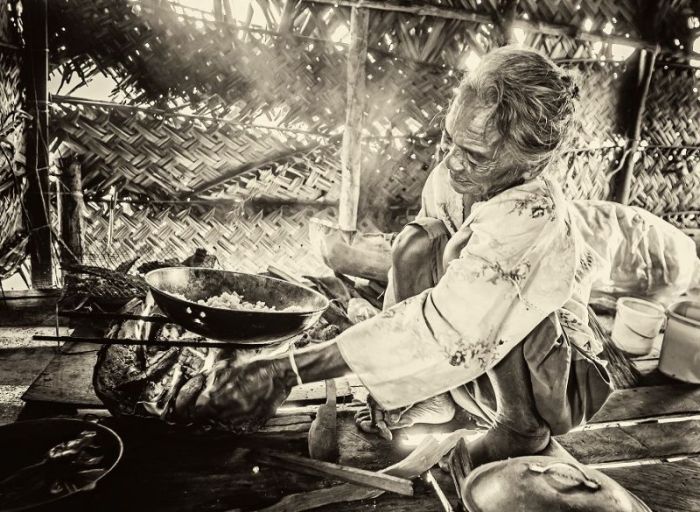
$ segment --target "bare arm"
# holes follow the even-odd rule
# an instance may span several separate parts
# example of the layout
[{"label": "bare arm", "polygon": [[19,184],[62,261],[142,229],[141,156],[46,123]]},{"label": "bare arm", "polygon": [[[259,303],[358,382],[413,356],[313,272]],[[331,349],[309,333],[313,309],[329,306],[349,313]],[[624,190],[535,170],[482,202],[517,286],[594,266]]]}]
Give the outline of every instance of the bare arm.
[{"label": "bare arm", "polygon": [[[302,382],[306,383],[341,377],[352,371],[343,358],[335,341],[330,341],[325,343],[305,348],[294,352],[294,357]],[[287,354],[277,357],[275,362],[280,372],[284,375],[286,383],[290,386],[297,385],[296,376],[291,365],[290,359]]]}]

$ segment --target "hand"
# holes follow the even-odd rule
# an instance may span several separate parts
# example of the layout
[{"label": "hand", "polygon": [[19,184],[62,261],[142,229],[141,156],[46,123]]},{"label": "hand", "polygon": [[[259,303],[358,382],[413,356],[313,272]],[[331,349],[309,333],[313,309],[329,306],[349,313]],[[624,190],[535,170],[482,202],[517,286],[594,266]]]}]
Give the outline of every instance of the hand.
[{"label": "hand", "polygon": [[257,431],[272,415],[290,393],[291,385],[280,360],[256,360],[244,365],[236,364],[233,359],[221,360],[209,370],[194,377],[183,386],[176,397],[174,415],[176,420],[188,422],[241,433]]}]

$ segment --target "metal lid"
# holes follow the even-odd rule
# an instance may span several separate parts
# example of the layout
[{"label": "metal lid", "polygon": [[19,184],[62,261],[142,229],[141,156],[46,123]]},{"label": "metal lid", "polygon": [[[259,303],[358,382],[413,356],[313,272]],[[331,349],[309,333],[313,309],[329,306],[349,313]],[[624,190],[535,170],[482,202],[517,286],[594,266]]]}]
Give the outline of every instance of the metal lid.
[{"label": "metal lid", "polygon": [[561,512],[575,510],[579,512],[652,512],[643,502],[612,479],[600,472],[577,463],[552,457],[538,456],[516,458],[496,462],[479,467],[470,474],[465,484],[463,495],[463,499],[469,512],[498,512],[505,511],[540,512]]}]

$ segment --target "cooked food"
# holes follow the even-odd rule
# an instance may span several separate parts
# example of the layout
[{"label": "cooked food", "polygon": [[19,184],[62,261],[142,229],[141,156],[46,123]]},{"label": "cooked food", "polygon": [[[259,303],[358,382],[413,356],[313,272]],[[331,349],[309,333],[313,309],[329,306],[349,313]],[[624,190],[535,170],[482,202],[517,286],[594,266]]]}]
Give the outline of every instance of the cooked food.
[{"label": "cooked food", "polygon": [[247,309],[269,311],[274,311],[277,309],[273,306],[269,306],[263,301],[257,301],[254,303],[244,300],[242,296],[233,290],[232,292],[225,292],[220,295],[209,298],[205,300],[198,300],[197,303],[202,305],[206,305],[212,307],[231,309]]},{"label": "cooked food", "polygon": [[[201,305],[218,308],[231,309],[240,309],[260,311],[298,312],[304,311],[304,307],[293,305],[279,310],[274,306],[269,306],[263,301],[257,301],[254,303],[244,300],[243,296],[235,291],[230,292],[225,292],[219,295],[204,299],[197,300],[196,303]],[[187,300],[191,300],[181,294],[172,294],[178,297]]]}]

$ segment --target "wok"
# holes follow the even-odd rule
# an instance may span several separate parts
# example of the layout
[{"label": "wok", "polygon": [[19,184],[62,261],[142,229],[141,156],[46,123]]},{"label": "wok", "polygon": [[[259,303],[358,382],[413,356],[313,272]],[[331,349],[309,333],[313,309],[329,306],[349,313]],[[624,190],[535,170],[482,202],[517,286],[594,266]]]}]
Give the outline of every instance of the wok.
[{"label": "wok", "polygon": [[[205,268],[172,267],[153,270],[144,277],[156,303],[169,319],[190,331],[212,339],[243,344],[254,344],[269,343],[295,335],[315,324],[329,305],[327,298],[309,288],[278,279],[260,275]],[[248,302],[264,301],[266,305],[275,307],[278,311],[268,311],[214,307],[197,304],[197,300],[205,300],[234,290]],[[282,311],[289,306],[299,307],[294,311]]]},{"label": "wok", "polygon": [[[100,424],[84,420],[65,418],[49,418],[36,420],[21,421],[0,426],[0,481],[13,476],[15,481],[21,473],[20,480],[13,483],[13,489],[30,481],[42,482],[39,487],[30,492],[23,492],[18,496],[5,500],[0,495],[0,512],[13,512],[43,505],[71,496],[79,492],[93,489],[99,480],[103,478],[118,464],[123,452],[123,445],[121,439],[114,431]],[[102,457],[98,465],[99,471],[92,475],[78,477],[74,470],[56,469],[45,471],[46,465],[37,467],[47,456],[49,450],[59,444],[79,438],[84,431],[94,432],[95,451],[90,454]],[[69,487],[63,487],[61,491],[53,494],[48,489],[52,479],[57,474],[73,484]],[[33,467],[38,469],[27,469]]]}]

